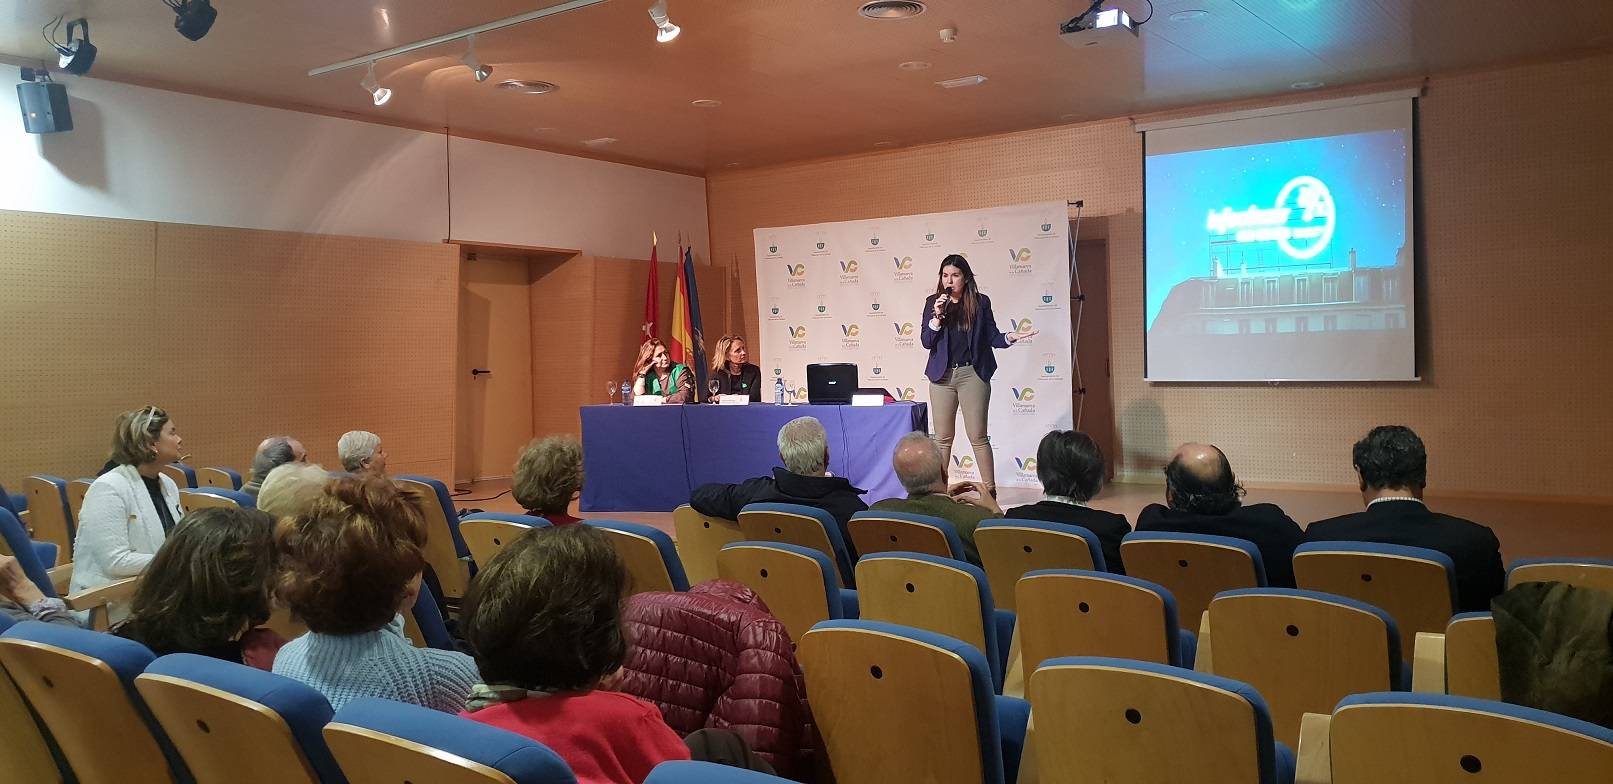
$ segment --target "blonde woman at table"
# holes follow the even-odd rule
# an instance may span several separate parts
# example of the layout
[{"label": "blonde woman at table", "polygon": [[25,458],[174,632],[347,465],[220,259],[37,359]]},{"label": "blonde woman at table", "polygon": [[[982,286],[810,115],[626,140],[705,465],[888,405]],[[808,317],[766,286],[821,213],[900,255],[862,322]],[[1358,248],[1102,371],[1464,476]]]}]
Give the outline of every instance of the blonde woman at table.
[{"label": "blonde woman at table", "polygon": [[694,385],[694,373],[686,366],[672,361],[665,345],[659,339],[650,339],[641,346],[633,373],[635,379],[633,393],[637,396],[649,394],[664,396],[664,403],[686,403],[692,401]]},{"label": "blonde woman at table", "polygon": [[745,339],[738,335],[725,335],[715,344],[711,368],[711,379],[717,386],[711,402],[718,403],[725,396],[746,397],[753,403],[761,402],[761,372],[758,366],[748,362],[748,352]]}]

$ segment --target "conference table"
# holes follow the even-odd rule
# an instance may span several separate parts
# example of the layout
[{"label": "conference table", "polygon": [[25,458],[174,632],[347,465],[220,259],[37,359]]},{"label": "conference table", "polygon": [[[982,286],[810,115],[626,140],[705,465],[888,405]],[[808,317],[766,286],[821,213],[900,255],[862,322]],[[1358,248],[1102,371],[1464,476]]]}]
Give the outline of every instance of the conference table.
[{"label": "conference table", "polygon": [[591,405],[581,407],[585,480],[579,508],[585,512],[632,511],[670,511],[688,502],[691,489],[710,482],[737,482],[771,473],[780,463],[776,439],[779,428],[796,417],[813,416],[824,425],[828,438],[830,472],[869,492],[863,497],[869,501],[905,495],[890,466],[896,442],[907,432],[928,430],[928,411],[926,403],[900,402],[879,406],[818,405],[669,405],[653,406]]}]

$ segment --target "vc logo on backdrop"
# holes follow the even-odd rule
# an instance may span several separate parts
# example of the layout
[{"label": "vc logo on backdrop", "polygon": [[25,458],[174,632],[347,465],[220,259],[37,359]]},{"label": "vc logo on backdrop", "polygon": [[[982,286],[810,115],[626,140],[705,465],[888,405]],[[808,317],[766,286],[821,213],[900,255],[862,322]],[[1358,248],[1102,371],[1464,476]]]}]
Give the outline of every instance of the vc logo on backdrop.
[{"label": "vc logo on backdrop", "polygon": [[1033,266],[1031,262],[1032,253],[1029,248],[1022,247],[1017,249],[1009,249],[1010,262],[1008,268],[1008,273],[1012,275],[1023,275],[1033,273]]},{"label": "vc logo on backdrop", "polygon": [[806,281],[806,266],[802,263],[786,263],[785,266],[787,275],[786,280],[786,286],[790,288],[804,288]]},{"label": "vc logo on backdrop", "polygon": [[904,401],[912,401],[916,400],[916,388],[910,387],[896,387],[894,396],[898,399]]},{"label": "vc logo on backdrop", "polygon": [[1035,400],[1036,396],[1034,388],[1029,387],[1014,387],[1012,391],[1014,399],[1012,406],[1012,414],[1032,414],[1036,412]]},{"label": "vc logo on backdrop", "polygon": [[1023,481],[1029,481],[1037,479],[1036,475],[1037,461],[1035,457],[1015,457],[1016,469],[1016,479]]},{"label": "vc logo on backdrop", "polygon": [[860,278],[859,273],[860,263],[855,259],[848,259],[839,261],[841,272],[839,279],[842,285],[852,285],[858,283]]},{"label": "vc logo on backdrop", "polygon": [[805,325],[792,325],[788,327],[789,333],[789,345],[792,350],[804,350],[806,347],[807,333],[807,329]]},{"label": "vc logo on backdrop", "polygon": [[841,343],[843,349],[856,349],[860,347],[860,326],[854,323],[841,325],[842,333],[843,337]]},{"label": "vc logo on backdrop", "polygon": [[959,456],[954,455],[952,459],[955,466],[966,471],[970,471],[974,469],[976,464],[975,459],[971,456],[967,455]]},{"label": "vc logo on backdrop", "polygon": [[893,256],[893,280],[898,282],[905,281],[909,281],[913,279],[913,260],[911,256]]}]

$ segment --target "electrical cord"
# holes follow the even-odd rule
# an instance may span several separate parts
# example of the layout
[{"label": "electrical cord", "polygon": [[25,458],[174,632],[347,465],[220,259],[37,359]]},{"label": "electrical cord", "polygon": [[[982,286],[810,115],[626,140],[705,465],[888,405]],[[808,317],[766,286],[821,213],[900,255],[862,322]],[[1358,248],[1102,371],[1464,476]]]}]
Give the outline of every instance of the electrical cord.
[{"label": "electrical cord", "polygon": [[52,21],[48,22],[42,27],[41,32],[42,37],[49,46],[54,50],[58,52],[62,51],[63,45],[57,42],[56,35],[60,28],[66,15],[64,14],[58,14]]}]

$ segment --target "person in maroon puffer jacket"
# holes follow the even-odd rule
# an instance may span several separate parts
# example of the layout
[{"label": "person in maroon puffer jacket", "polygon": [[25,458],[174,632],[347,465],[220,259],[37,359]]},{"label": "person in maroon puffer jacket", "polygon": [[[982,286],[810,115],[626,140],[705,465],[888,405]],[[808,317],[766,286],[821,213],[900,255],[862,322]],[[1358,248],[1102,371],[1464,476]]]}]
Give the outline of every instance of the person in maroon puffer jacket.
[{"label": "person in maroon puffer jacket", "polygon": [[641,593],[630,597],[622,617],[630,648],[617,688],[624,692],[656,704],[670,727],[685,735],[704,728],[732,729],[781,776],[806,781],[812,770],[814,735],[802,677],[788,633],[755,593],[740,583],[710,580],[683,593]]}]

